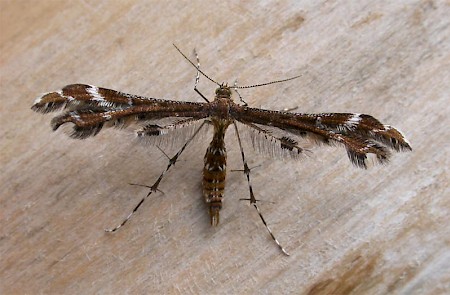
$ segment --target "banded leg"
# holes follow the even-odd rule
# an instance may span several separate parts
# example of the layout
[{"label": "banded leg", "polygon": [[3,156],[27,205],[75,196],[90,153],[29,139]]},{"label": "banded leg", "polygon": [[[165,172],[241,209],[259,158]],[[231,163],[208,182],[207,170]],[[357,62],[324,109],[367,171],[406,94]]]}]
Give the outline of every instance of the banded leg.
[{"label": "banded leg", "polygon": [[254,195],[254,194],[250,179],[250,169],[246,161],[239,133],[237,126],[235,122],[233,122],[233,124],[235,128],[236,134],[238,141],[244,167],[243,171],[247,179],[248,185],[249,185],[250,203],[254,206],[258,213],[262,221],[272,238],[278,246],[283,253],[288,256],[290,255],[282,246],[276,238],[267,224],[259,208],[256,203],[257,201]]},{"label": "banded leg", "polygon": [[179,156],[181,155],[188,145],[195,137],[206,123],[206,121],[204,121],[197,129],[194,133],[185,143],[182,147],[173,157],[169,159],[169,163],[166,168],[161,174],[158,178],[156,182],[151,186],[149,186],[150,190],[148,194],[141,199],[139,203],[135,206],[131,213],[117,226],[111,229],[105,229],[106,232],[114,232],[116,231],[127,223],[128,221],[139,208],[143,203],[152,193],[157,191],[158,187],[166,172],[175,164],[178,159]]},{"label": "banded leg", "polygon": [[198,82],[199,82],[200,74],[199,76],[200,73],[208,79],[219,86],[221,85],[212,79],[207,75],[200,70],[200,64],[199,60],[198,55],[195,49],[194,48],[194,52],[196,56],[197,61],[197,65],[192,62],[174,43],[173,45],[180,54],[193,66],[197,69],[197,73],[194,86],[194,91],[198,93],[206,102],[210,102],[209,101],[197,88]]},{"label": "banded leg", "polygon": [[194,47],[194,52],[196,59],[197,63],[196,67],[197,71],[195,81],[194,87],[194,91],[198,94],[207,102],[209,102],[209,100],[199,91],[197,87],[199,83],[200,75],[200,63],[198,54],[195,48]]},{"label": "banded leg", "polygon": [[238,91],[238,89],[237,91],[238,87],[237,82],[238,84],[237,78],[234,83],[232,88],[233,88],[236,93],[238,94],[239,98],[239,99],[243,104],[243,106],[248,106],[248,103],[246,102]]},{"label": "banded leg", "polygon": [[197,70],[195,81],[194,87],[194,91],[198,90],[197,89],[198,83],[199,85],[200,73],[200,63],[198,54],[195,48],[194,49],[194,53],[196,58],[197,64],[196,68]]}]

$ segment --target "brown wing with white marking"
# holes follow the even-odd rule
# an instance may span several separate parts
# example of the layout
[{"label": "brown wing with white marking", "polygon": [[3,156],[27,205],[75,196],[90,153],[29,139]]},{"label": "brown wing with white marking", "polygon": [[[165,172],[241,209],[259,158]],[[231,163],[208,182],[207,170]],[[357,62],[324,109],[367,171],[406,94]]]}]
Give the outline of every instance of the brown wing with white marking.
[{"label": "brown wing with white marking", "polygon": [[361,168],[366,168],[366,160],[368,154],[374,154],[380,163],[386,162],[390,156],[390,150],[401,151],[412,149],[403,135],[396,129],[388,125],[384,125],[370,115],[346,113],[303,114],[273,111],[258,109],[235,105],[231,111],[233,118],[246,125],[253,128],[264,136],[267,134],[275,138],[270,130],[272,128],[279,129],[285,133],[291,134],[292,137],[281,137],[278,144],[280,149],[288,149],[295,154],[303,152],[301,148],[297,144],[296,137],[310,139],[319,144],[341,144],[345,146],[348,156],[352,163]]},{"label": "brown wing with white marking", "polygon": [[[183,102],[150,98],[128,94],[112,90],[89,85],[75,84],[66,86],[62,90],[45,94],[37,98],[31,108],[35,111],[45,113],[66,109],[66,112],[53,118],[51,123],[54,130],[67,123],[74,123],[73,130],[70,136],[81,139],[95,135],[104,127],[124,127],[136,124],[140,125],[136,132],[139,137],[151,137],[165,134],[173,130],[189,126],[199,120],[207,117],[207,113],[203,112],[205,103]],[[165,117],[170,123],[162,125],[157,121]]]}]

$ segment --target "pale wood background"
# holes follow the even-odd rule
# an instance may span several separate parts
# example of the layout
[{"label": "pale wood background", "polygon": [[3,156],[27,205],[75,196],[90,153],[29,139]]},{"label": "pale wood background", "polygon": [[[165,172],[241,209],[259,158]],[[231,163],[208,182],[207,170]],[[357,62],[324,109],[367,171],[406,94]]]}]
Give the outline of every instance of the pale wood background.
[{"label": "pale wood background", "polygon": [[[442,294],[450,292],[449,169],[450,1],[84,1],[0,1],[0,38],[1,110],[0,125],[1,170],[0,197],[0,294],[122,294],[126,293],[209,294],[280,294]],[[404,131],[415,151],[395,155],[388,166],[377,166],[365,171],[352,167],[342,149],[316,149],[314,157],[297,163],[267,159],[247,150],[250,166],[262,165],[251,173],[258,198],[274,202],[260,203],[266,219],[291,256],[284,257],[268,235],[253,208],[237,199],[247,197],[247,187],[243,175],[230,172],[220,227],[211,229],[201,197],[201,168],[207,140],[189,148],[161,185],[164,194],[155,194],[123,229],[114,234],[104,234],[103,229],[117,224],[146,192],[144,188],[128,186],[129,182],[151,184],[166,165],[166,160],[155,147],[136,144],[130,134],[111,129],[85,141],[70,140],[63,132],[50,132],[50,116],[42,116],[29,110],[34,98],[40,93],[59,89],[66,84],[81,82],[159,98],[200,101],[192,89],[195,71],[174,49],[172,41],[189,55],[197,47],[204,70],[217,80],[246,85],[302,74],[302,78],[286,83],[241,92],[251,106],[275,109],[297,107],[300,112],[357,112],[369,114]],[[241,163],[232,131],[228,134],[229,168],[240,169]],[[215,85],[202,78],[200,88],[204,94],[213,96]]]}]

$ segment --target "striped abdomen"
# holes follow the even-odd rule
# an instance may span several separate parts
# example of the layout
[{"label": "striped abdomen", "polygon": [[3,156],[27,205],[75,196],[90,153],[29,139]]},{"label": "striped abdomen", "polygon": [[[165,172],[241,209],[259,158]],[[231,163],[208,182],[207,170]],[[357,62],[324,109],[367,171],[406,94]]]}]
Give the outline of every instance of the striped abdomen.
[{"label": "striped abdomen", "polygon": [[203,181],[203,195],[207,204],[212,226],[218,225],[219,221],[219,212],[222,206],[222,199],[224,195],[226,172],[226,150],[224,140],[225,131],[229,124],[227,120],[213,120],[212,122],[214,126],[214,133],[213,138],[207,150],[204,158]]}]

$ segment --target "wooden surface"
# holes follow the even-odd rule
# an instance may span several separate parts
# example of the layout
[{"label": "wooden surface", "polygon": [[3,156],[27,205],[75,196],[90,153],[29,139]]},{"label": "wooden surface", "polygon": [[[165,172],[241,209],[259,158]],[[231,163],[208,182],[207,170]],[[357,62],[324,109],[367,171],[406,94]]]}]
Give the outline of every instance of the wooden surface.
[{"label": "wooden surface", "polygon": [[[444,1],[232,1],[0,1],[0,72],[1,78],[0,131],[0,222],[0,294],[230,294],[281,293],[310,294],[442,294],[450,292],[449,106],[450,64],[450,3]],[[252,207],[238,199],[247,197],[248,190],[243,174],[230,172],[227,179],[226,198],[219,227],[211,229],[201,195],[201,169],[208,138],[191,146],[161,184],[162,193],[153,195],[126,226],[114,234],[104,233],[103,228],[114,226],[126,216],[148,189],[127,185],[131,182],[151,184],[165,167],[167,159],[154,147],[136,144],[131,134],[111,129],[85,141],[73,140],[61,132],[50,132],[50,115],[44,117],[29,110],[34,98],[41,93],[56,90],[67,84],[80,82],[158,98],[201,101],[192,89],[195,71],[171,46],[174,42],[191,57],[193,48],[198,49],[203,70],[216,80],[247,85],[303,74],[301,78],[287,83],[240,91],[251,106],[275,109],[298,107],[298,112],[365,112],[402,130],[410,141],[414,152],[395,154],[388,166],[376,166],[366,171],[352,167],[342,149],[329,148],[315,149],[314,156],[301,162],[266,159],[247,149],[250,166],[262,165],[252,171],[254,189],[261,202],[261,208],[272,229],[292,256],[282,255],[267,233]],[[232,130],[227,136],[229,169],[242,167]],[[215,86],[202,77],[199,86],[204,95],[213,96]]]}]

